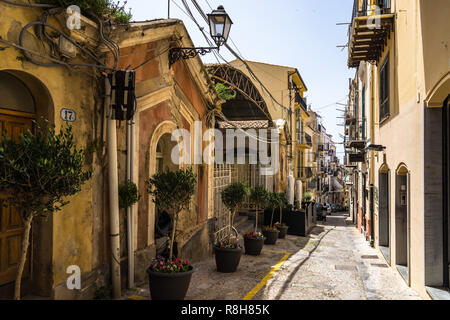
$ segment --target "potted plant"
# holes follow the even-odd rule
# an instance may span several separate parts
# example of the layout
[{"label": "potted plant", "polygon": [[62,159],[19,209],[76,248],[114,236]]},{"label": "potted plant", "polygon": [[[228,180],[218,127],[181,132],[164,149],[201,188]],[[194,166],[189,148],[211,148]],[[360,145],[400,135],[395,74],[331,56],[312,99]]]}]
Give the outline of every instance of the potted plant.
[{"label": "potted plant", "polygon": [[236,271],[242,255],[242,249],[235,238],[232,238],[232,230],[234,223],[234,219],[238,209],[245,200],[248,193],[248,189],[244,183],[236,183],[230,185],[224,189],[221,193],[222,202],[230,211],[229,219],[228,234],[225,239],[219,239],[214,247],[217,271],[224,273],[232,273]]},{"label": "potted plant", "polygon": [[262,233],[258,232],[259,208],[264,207],[267,201],[268,196],[268,192],[265,188],[261,186],[256,187],[251,189],[250,196],[250,201],[254,204],[256,208],[256,212],[255,227],[254,232],[244,235],[244,239],[245,253],[248,255],[260,255],[266,239]]},{"label": "potted plant", "polygon": [[119,208],[122,209],[126,209],[132,206],[140,200],[141,196],[138,191],[136,184],[129,180],[128,179],[125,183],[119,186]]},{"label": "potted plant", "polygon": [[276,193],[268,193],[267,199],[266,204],[267,202],[267,208],[272,210],[271,211],[271,219],[270,224],[269,226],[265,226],[264,225],[262,234],[266,237],[265,244],[270,245],[275,245],[278,239],[279,231],[273,224],[274,216],[275,209],[278,208],[278,194]]},{"label": "potted plant", "polygon": [[303,197],[302,206],[304,208],[306,208],[308,206],[312,199],[312,194],[310,193],[305,193]]},{"label": "potted plant", "polygon": [[173,250],[177,224],[180,212],[189,209],[191,199],[195,192],[195,188],[197,181],[197,177],[190,167],[188,170],[179,170],[174,172],[167,170],[166,172],[158,173],[148,180],[148,193],[153,197],[153,201],[159,209],[168,212],[172,219],[173,225],[170,242],[170,249],[169,258],[158,257],[153,260],[147,271],[149,277],[150,291],[152,300],[183,300],[188,290],[194,268],[190,265],[188,260],[182,261],[178,258],[173,259]]},{"label": "potted plant", "polygon": [[[69,203],[68,197],[78,194],[81,190],[81,186],[91,178],[93,173],[91,170],[83,171],[84,163],[84,151],[75,145],[72,127],[69,123],[56,134],[54,126],[48,125],[47,129],[41,127],[40,123],[34,122],[35,132],[26,131],[17,141],[4,135],[0,136],[0,193],[8,195],[0,200],[0,206],[12,207],[18,211],[24,225],[24,231],[22,241],[22,248],[17,271],[14,293],[14,300],[21,300],[21,280],[28,253],[30,233],[34,219],[38,217],[47,217],[60,210]],[[40,231],[38,227],[33,233]]]},{"label": "potted plant", "polygon": [[277,194],[278,205],[280,214],[280,218],[279,222],[276,223],[275,226],[280,232],[278,236],[279,239],[285,239],[287,232],[289,228],[284,222],[283,224],[283,211],[286,207],[287,201],[287,197],[286,193],[282,192]]}]

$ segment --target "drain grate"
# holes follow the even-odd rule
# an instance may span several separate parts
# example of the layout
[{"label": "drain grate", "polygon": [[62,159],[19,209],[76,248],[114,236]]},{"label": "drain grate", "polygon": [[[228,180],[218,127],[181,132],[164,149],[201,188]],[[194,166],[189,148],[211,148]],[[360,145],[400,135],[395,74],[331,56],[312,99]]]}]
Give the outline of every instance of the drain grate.
[{"label": "drain grate", "polygon": [[373,260],[378,259],[380,258],[376,255],[365,255],[361,256],[362,259],[367,260]]},{"label": "drain grate", "polygon": [[384,264],[371,264],[371,266],[381,268],[389,268],[388,265]]},{"label": "drain grate", "polygon": [[342,265],[335,265],[335,270],[342,271],[355,271],[357,270],[356,266]]}]

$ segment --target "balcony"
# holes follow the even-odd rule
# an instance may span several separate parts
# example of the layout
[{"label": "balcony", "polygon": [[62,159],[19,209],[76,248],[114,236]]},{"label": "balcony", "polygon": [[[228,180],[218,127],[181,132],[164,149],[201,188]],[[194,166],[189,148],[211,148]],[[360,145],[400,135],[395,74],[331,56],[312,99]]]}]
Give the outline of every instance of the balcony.
[{"label": "balcony", "polygon": [[391,13],[391,0],[377,0],[375,5],[368,4],[369,0],[355,0],[351,24],[349,27],[349,50],[348,67],[358,67],[361,61],[374,63],[378,62],[394,27],[394,14]]},{"label": "balcony", "polygon": [[303,99],[297,91],[295,93],[295,103],[299,105],[301,107],[306,111],[308,110],[307,105],[304,99],[304,97]]},{"label": "balcony", "polygon": [[348,149],[354,148],[360,150],[365,149],[367,140],[365,131],[366,129],[366,119],[362,119],[364,120],[358,120],[353,123],[349,128],[348,137],[348,142],[344,146]]},{"label": "balcony", "polygon": [[313,178],[313,172],[312,167],[301,167],[300,170],[301,175],[300,175],[302,180],[305,180]]},{"label": "balcony", "polygon": [[313,146],[312,139],[310,135],[305,133],[303,137],[302,138],[299,143],[299,147],[302,148],[311,149]]}]

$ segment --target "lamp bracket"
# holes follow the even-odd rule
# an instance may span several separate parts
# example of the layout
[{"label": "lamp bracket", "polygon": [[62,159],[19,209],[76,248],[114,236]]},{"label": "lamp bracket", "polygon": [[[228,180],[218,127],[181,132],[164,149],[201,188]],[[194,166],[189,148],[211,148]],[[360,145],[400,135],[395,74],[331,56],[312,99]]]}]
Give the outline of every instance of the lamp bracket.
[{"label": "lamp bracket", "polygon": [[169,54],[169,67],[170,67],[176,62],[181,59],[187,60],[188,59],[194,58],[199,55],[205,55],[212,52],[214,50],[219,50],[219,48],[217,47],[175,47],[170,49]]}]

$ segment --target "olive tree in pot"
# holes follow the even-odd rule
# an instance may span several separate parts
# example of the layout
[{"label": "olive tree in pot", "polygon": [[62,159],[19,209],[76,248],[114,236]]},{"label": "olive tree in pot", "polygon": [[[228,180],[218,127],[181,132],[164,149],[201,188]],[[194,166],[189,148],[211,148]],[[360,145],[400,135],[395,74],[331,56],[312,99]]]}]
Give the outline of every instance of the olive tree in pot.
[{"label": "olive tree in pot", "polygon": [[24,225],[24,231],[22,241],[22,249],[18,267],[15,285],[14,300],[21,300],[21,280],[27,256],[31,226],[36,217],[47,217],[69,203],[67,197],[75,195],[81,191],[81,186],[92,177],[92,170],[83,171],[84,161],[84,151],[77,148],[73,141],[72,127],[68,124],[56,134],[55,128],[47,123],[47,128],[43,128],[39,123],[34,122],[35,134],[28,131],[23,134],[17,142],[2,134],[0,143],[0,193],[8,195],[0,200],[2,206],[15,208],[20,216]]},{"label": "olive tree in pot", "polygon": [[234,221],[235,216],[239,207],[243,204],[248,194],[248,189],[244,183],[236,183],[230,185],[221,192],[222,203],[230,210],[229,220],[228,233],[225,239],[218,239],[215,248],[214,246],[217,270],[223,273],[232,273],[236,271],[240,261],[242,253],[242,249],[239,245],[237,239],[232,237]]},{"label": "olive tree in pot", "polygon": [[173,228],[171,233],[169,258],[158,257],[153,260],[147,271],[149,278],[150,292],[153,300],[183,300],[188,290],[194,268],[190,265],[188,260],[182,261],[178,258],[173,258],[173,249],[175,238],[178,219],[181,211],[189,209],[191,199],[194,194],[197,181],[197,177],[191,168],[186,170],[168,171],[156,174],[148,180],[148,193],[153,197],[153,201],[158,209],[163,210],[169,213],[173,221]]},{"label": "olive tree in pot", "polygon": [[270,193],[269,191],[267,195],[266,208],[272,210],[270,226],[265,226],[264,225],[262,234],[266,237],[265,244],[268,245],[275,245],[278,239],[279,233],[280,233],[276,226],[274,226],[274,222],[273,224],[275,209],[279,208],[278,207],[278,194],[276,193]]},{"label": "olive tree in pot", "polygon": [[285,239],[287,232],[289,228],[284,222],[283,224],[283,210],[287,207],[287,203],[288,201],[286,193],[282,192],[277,194],[277,198],[278,206],[280,214],[280,218],[279,222],[276,223],[275,226],[280,232],[278,236],[279,239]]},{"label": "olive tree in pot", "polygon": [[263,186],[257,186],[252,188],[250,192],[250,200],[256,207],[256,212],[255,227],[254,232],[250,233],[244,235],[244,239],[245,253],[248,255],[252,255],[256,256],[260,255],[266,239],[262,233],[258,232],[259,218],[259,209],[264,207],[266,204],[268,196],[268,192]]}]

